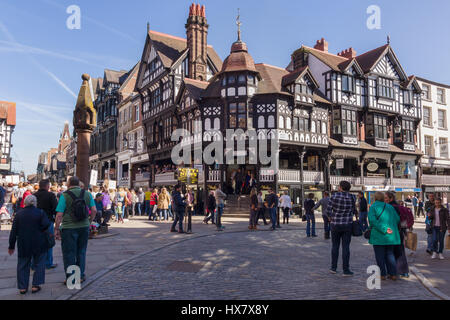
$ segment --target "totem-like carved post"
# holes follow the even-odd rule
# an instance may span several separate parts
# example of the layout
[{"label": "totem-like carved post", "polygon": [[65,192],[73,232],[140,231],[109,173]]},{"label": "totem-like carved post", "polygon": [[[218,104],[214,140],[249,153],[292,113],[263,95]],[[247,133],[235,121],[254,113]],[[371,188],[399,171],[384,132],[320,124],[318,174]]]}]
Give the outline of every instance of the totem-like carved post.
[{"label": "totem-like carved post", "polygon": [[93,97],[92,97],[89,83],[90,77],[88,74],[83,74],[82,77],[83,82],[78,97],[73,118],[73,123],[75,131],[77,135],[77,146],[76,169],[77,175],[81,182],[83,182],[86,189],[88,188],[90,180],[89,155],[90,153],[90,140],[93,130],[96,126],[96,111],[93,105]]}]

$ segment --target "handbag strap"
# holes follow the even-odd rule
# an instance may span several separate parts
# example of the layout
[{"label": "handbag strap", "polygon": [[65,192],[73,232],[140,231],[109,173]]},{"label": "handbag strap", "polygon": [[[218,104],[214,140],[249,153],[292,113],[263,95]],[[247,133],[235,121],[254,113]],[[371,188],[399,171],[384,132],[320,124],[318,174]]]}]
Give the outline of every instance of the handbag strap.
[{"label": "handbag strap", "polygon": [[380,219],[384,212],[386,208],[386,202],[384,206],[384,207],[380,215],[377,217],[376,218],[377,221]]}]

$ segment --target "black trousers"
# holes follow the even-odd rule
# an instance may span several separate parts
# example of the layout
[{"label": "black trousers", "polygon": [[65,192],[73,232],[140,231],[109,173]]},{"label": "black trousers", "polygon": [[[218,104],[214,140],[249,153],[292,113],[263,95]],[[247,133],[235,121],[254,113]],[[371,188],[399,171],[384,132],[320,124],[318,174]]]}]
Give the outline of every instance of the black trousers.
[{"label": "black trousers", "polygon": [[265,225],[267,224],[267,223],[265,215],[265,208],[259,208],[257,213],[256,222],[257,223],[258,223],[260,218],[261,216]]}]

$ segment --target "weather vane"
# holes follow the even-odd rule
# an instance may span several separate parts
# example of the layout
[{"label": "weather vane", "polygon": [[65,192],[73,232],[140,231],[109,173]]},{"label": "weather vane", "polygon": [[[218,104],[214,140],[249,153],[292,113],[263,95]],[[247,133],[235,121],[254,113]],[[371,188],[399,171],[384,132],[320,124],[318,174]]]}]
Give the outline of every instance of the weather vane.
[{"label": "weather vane", "polygon": [[241,41],[241,30],[240,28],[242,24],[240,20],[240,10],[238,7],[238,15],[236,21],[236,23],[238,27],[238,41]]}]

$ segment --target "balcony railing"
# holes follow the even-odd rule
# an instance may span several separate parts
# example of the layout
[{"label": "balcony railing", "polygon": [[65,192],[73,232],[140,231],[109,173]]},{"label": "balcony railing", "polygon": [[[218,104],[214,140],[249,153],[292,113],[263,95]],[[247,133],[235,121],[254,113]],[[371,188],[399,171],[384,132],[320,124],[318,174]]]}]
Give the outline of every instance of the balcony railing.
[{"label": "balcony railing", "polygon": [[361,177],[340,176],[330,176],[330,181],[331,185],[335,185],[335,186],[339,185],[341,181],[347,181],[353,185],[362,185],[361,181]]},{"label": "balcony railing", "polygon": [[300,170],[280,170],[278,176],[279,183],[280,182],[299,182],[300,180]]},{"label": "balcony railing", "polygon": [[147,181],[150,179],[150,173],[148,172],[144,172],[146,173],[136,174],[136,178],[134,179],[138,182]]},{"label": "balcony railing", "polygon": [[303,179],[304,183],[310,183],[319,184],[323,184],[324,182],[324,176],[323,172],[311,171],[304,171],[303,174]]},{"label": "balcony railing", "polygon": [[389,178],[377,177],[364,177],[364,185],[370,185],[375,186],[388,185],[390,184],[390,180]]},{"label": "balcony railing", "polygon": [[175,173],[173,172],[169,173],[157,174],[155,176],[155,184],[162,185],[166,184],[167,185],[173,185],[177,184],[177,180],[175,178]]},{"label": "balcony railing", "polygon": [[422,184],[427,185],[446,185],[446,186],[450,185],[450,176],[440,175],[423,175],[422,178]]},{"label": "balcony railing", "polygon": [[417,181],[414,179],[395,179],[394,177],[393,181],[393,185],[397,187],[415,188],[417,187]]},{"label": "balcony railing", "polygon": [[208,182],[220,182],[220,177],[221,171],[219,170],[210,170],[208,174]]}]

